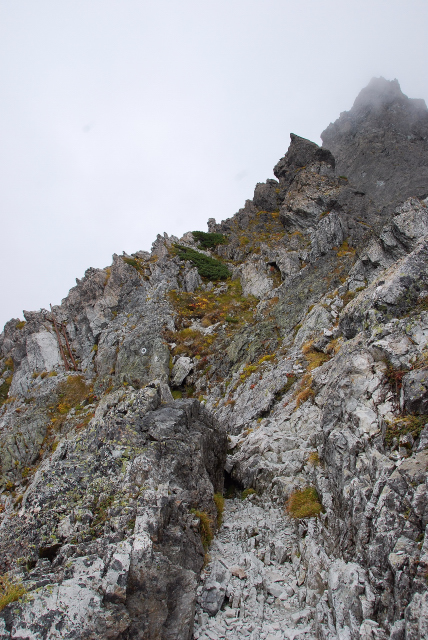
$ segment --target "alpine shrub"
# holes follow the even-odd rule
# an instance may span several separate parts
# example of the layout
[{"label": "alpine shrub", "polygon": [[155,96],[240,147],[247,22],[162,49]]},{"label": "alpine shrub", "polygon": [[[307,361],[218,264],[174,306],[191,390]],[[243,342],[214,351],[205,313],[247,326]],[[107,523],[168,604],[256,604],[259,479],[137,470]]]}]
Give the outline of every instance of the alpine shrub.
[{"label": "alpine shrub", "polygon": [[225,265],[218,260],[205,255],[195,250],[176,244],[174,246],[178,257],[182,260],[190,260],[196,267],[200,276],[212,280],[224,280],[231,276],[231,274]]},{"label": "alpine shrub", "polygon": [[220,244],[225,244],[226,238],[223,234],[219,233],[208,233],[200,231],[193,231],[192,234],[194,238],[198,243],[200,247],[205,249],[214,248]]}]

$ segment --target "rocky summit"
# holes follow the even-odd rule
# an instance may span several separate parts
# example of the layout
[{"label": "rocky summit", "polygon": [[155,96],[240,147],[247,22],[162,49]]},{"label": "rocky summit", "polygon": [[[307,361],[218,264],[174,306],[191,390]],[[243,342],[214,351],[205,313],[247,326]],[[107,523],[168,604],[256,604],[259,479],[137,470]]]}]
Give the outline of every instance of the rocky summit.
[{"label": "rocky summit", "polygon": [[208,231],[187,232],[182,238],[159,234],[150,252],[116,255],[106,269],[89,269],[60,305],[9,320],[0,339],[0,640],[224,640],[420,640],[428,638],[428,187],[428,111],[424,101],[406,98],[397,82],[377,78],[361,91],[352,108],[324,130],[322,147],[291,133],[290,148],[274,167],[275,178],[256,185],[253,198],[233,216],[220,222],[208,219]]}]

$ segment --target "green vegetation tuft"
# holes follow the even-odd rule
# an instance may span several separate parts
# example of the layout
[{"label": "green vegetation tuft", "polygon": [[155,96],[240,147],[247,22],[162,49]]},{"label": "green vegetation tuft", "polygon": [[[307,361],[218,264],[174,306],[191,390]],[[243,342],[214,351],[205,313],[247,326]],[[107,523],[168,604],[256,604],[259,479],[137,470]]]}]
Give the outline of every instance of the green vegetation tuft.
[{"label": "green vegetation tuft", "polygon": [[219,233],[208,233],[200,231],[193,231],[192,234],[194,238],[198,243],[201,248],[207,249],[214,248],[220,244],[226,244],[226,238],[223,234]]},{"label": "green vegetation tuft", "polygon": [[12,380],[12,376],[10,377],[9,377],[5,380],[3,382],[0,386],[0,406],[6,402]]},{"label": "green vegetation tuft", "polygon": [[[138,260],[134,258],[123,257],[124,262],[128,265],[132,267],[137,270],[138,273],[143,274],[144,274],[144,268],[141,262]],[[109,273],[108,276],[107,280],[109,279],[110,275]]]},{"label": "green vegetation tuft", "polygon": [[294,518],[300,519],[318,516],[323,510],[318,494],[315,488],[309,486],[304,489],[294,491],[290,496],[287,502],[286,508],[289,515]]},{"label": "green vegetation tuft", "polygon": [[240,375],[240,380],[243,382],[255,372],[257,371],[257,365],[251,365],[251,364],[245,366],[241,374]]},{"label": "green vegetation tuft", "polygon": [[244,500],[245,500],[248,496],[253,495],[257,492],[252,488],[247,488],[242,492],[241,499]]},{"label": "green vegetation tuft", "polygon": [[181,260],[190,260],[196,267],[200,276],[207,279],[215,281],[218,280],[225,280],[231,275],[226,266],[220,261],[205,255],[195,250],[180,245],[176,244],[174,245],[176,253]]},{"label": "green vegetation tuft", "polygon": [[394,438],[398,438],[403,435],[411,434],[414,439],[418,438],[424,426],[428,423],[428,415],[416,415],[410,414],[405,416],[399,417],[387,423],[385,435],[385,442],[389,447],[393,442]]}]

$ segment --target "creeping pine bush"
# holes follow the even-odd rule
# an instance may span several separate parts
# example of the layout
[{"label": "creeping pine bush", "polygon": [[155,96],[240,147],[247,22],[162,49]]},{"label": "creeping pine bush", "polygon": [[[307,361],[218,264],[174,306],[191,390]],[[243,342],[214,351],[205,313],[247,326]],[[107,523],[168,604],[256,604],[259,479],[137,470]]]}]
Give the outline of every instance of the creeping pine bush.
[{"label": "creeping pine bush", "polygon": [[225,280],[231,275],[226,266],[218,260],[210,257],[190,248],[185,247],[181,245],[176,244],[174,245],[176,253],[181,260],[190,260],[196,267],[200,276],[212,280]]},{"label": "creeping pine bush", "polygon": [[200,247],[205,249],[214,248],[220,244],[225,244],[226,238],[223,234],[219,233],[208,233],[200,231],[193,231],[192,234],[194,238],[198,243]]}]

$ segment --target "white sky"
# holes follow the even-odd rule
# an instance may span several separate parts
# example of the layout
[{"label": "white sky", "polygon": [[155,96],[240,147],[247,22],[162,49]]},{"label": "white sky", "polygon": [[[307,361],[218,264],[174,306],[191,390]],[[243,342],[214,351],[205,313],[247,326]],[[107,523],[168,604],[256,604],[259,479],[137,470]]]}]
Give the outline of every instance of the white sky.
[{"label": "white sky", "polygon": [[107,267],[113,254],[149,249],[158,232],[180,235],[189,230],[205,230],[208,218],[224,219],[234,214],[252,194],[256,183],[272,176],[272,167],[288,149],[290,131],[319,143],[321,131],[352,105],[357,94],[373,76],[396,77],[407,96],[428,99],[427,48],[428,0],[305,0],[0,0],[0,169],[1,271],[0,328],[10,317],[22,317],[22,309],[36,309],[59,303],[88,266]]}]

